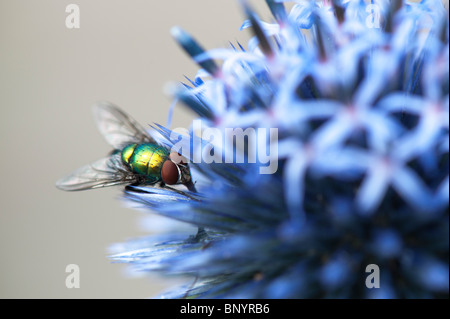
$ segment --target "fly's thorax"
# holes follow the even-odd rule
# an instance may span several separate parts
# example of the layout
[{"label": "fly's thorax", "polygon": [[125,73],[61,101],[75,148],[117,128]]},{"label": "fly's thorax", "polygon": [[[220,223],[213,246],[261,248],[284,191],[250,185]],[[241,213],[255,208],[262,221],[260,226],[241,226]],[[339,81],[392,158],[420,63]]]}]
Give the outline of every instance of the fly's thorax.
[{"label": "fly's thorax", "polygon": [[130,168],[132,172],[146,177],[152,180],[156,181],[161,178],[161,169],[163,164],[168,157],[168,152],[166,149],[153,144],[132,144],[125,147],[122,151],[122,159],[125,164]]}]

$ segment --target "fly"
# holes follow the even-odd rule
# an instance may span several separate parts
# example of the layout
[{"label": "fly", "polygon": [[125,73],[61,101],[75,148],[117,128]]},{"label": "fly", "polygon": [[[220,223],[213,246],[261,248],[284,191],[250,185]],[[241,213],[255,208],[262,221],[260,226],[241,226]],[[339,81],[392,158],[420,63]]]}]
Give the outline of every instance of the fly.
[{"label": "fly", "polygon": [[163,185],[185,184],[190,190],[194,190],[188,165],[186,161],[180,160],[181,156],[177,153],[171,153],[167,147],[159,144],[133,119],[116,106],[107,102],[102,102],[94,106],[94,116],[99,130],[109,144],[114,147],[114,151],[108,156],[76,170],[71,174],[59,180],[56,185],[59,189],[67,191],[76,191],[100,188],[117,185],[151,185],[159,182]]}]

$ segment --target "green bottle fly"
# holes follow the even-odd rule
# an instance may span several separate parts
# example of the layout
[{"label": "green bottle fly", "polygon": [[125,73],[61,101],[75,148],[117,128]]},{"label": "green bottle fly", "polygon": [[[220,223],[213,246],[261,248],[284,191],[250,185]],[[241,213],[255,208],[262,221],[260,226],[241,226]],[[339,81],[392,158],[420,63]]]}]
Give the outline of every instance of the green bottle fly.
[{"label": "green bottle fly", "polygon": [[132,172],[145,177],[150,184],[158,181],[161,179],[161,170],[164,163],[167,159],[169,155],[168,150],[159,146],[152,144],[130,144],[123,149],[121,153],[122,161],[130,168]]}]

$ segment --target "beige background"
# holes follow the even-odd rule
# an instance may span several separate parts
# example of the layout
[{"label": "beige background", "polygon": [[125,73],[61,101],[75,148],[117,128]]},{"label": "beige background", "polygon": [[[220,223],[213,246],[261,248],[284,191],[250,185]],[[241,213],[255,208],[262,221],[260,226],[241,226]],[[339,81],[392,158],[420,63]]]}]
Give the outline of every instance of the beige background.
[{"label": "beige background", "polygon": [[[184,80],[183,75],[194,76],[197,68],[179,48],[170,36],[170,26],[180,25],[197,37],[206,48],[228,46],[228,40],[239,40],[245,45],[248,31],[239,32],[243,16],[235,0],[179,0],[161,1],[139,0],[0,0],[0,136],[1,140],[0,173],[0,298],[142,298],[151,297],[167,285],[167,281],[156,277],[128,278],[125,265],[109,263],[107,249],[112,243],[147,234],[140,226],[141,213],[124,207],[116,198],[120,193],[118,188],[72,193],[59,192],[54,186],[56,180],[76,168],[105,155],[110,149],[96,129],[91,113],[91,105],[98,100],[109,100],[121,106],[143,124],[155,122],[165,124],[171,100],[164,93],[164,84]],[[68,30],[65,25],[65,7],[71,3],[79,4],[81,12],[81,29]],[[73,263],[80,265],[80,289],[67,289],[65,267]],[[180,108],[176,109],[173,127],[188,126],[192,116]],[[270,16],[262,0],[253,1],[264,17]]]}]

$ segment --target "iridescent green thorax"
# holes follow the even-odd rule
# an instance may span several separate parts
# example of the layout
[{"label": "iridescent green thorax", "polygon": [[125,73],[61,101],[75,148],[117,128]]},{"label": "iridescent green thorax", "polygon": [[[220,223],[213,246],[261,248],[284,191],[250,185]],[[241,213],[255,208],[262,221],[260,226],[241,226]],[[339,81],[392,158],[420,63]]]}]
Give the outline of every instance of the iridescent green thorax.
[{"label": "iridescent green thorax", "polygon": [[161,177],[161,169],[169,154],[165,148],[152,144],[132,144],[125,147],[122,151],[122,161],[135,173],[144,176],[151,182],[157,182]]}]

